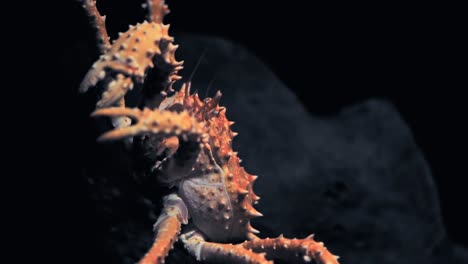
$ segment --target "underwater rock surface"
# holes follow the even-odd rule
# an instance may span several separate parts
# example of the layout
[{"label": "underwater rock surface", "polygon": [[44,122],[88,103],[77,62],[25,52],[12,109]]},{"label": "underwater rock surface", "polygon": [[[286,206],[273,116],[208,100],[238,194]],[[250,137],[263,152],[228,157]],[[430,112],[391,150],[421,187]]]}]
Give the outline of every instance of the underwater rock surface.
[{"label": "underwater rock surface", "polygon": [[[332,253],[341,256],[340,263],[468,263],[468,251],[464,248],[452,245],[446,235],[440,215],[437,193],[428,165],[414,141],[410,130],[394,107],[388,102],[376,99],[349,107],[330,117],[316,117],[309,114],[290,90],[260,61],[240,46],[225,40],[200,36],[176,35],[175,42],[181,46],[175,56],[185,61],[185,70],[181,73],[188,79],[201,54],[205,52],[198,69],[194,74],[192,88],[203,96],[209,86],[209,97],[219,90],[223,93],[221,104],[227,107],[227,117],[235,123],[233,130],[240,133],[233,142],[248,173],[260,175],[253,189],[262,198],[256,208],[265,216],[254,220],[252,225],[261,231],[260,237],[284,236],[302,238],[314,232],[318,241],[323,241]],[[128,170],[129,162],[124,154],[118,154],[119,145],[95,143],[94,139],[101,132],[95,131],[87,136],[88,144],[81,146],[81,150],[92,154],[85,160],[81,175],[88,185],[86,198],[93,207],[90,221],[96,231],[88,245],[97,251],[96,262],[103,259],[107,263],[135,263],[149,247],[153,239],[152,226],[160,210],[161,198],[166,192],[152,179],[138,179]],[[166,263],[196,263],[178,243]],[[91,132],[93,123],[88,121]]]}]

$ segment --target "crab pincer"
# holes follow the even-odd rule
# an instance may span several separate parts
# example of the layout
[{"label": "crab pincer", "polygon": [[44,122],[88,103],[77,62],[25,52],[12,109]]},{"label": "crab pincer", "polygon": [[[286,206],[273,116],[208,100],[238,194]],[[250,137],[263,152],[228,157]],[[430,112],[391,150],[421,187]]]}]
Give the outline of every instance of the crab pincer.
[{"label": "crab pincer", "polygon": [[177,73],[182,67],[183,62],[180,62],[175,59],[175,52],[178,47],[172,43],[174,39],[168,35],[169,25],[145,21],[134,26],[130,26],[126,32],[119,34],[119,38],[115,40],[107,52],[101,56],[92,66],[84,78],[79,89],[80,92],[85,92],[102,81],[103,91],[101,98],[97,103],[97,108],[101,108],[113,106],[126,95],[128,91],[133,89],[134,84],[143,84],[146,73],[151,69],[164,71],[166,77],[164,89],[170,90],[172,83],[181,78]]},{"label": "crab pincer", "polygon": [[203,124],[199,122],[191,115],[186,111],[176,112],[146,109],[142,110],[135,108],[112,107],[99,109],[93,112],[91,116],[95,117],[104,116],[113,118],[125,116],[130,118],[136,122],[136,123],[130,126],[122,128],[117,128],[105,133],[98,138],[98,141],[111,141],[146,134],[162,134],[166,136],[179,136],[196,141],[206,141],[207,137]]}]

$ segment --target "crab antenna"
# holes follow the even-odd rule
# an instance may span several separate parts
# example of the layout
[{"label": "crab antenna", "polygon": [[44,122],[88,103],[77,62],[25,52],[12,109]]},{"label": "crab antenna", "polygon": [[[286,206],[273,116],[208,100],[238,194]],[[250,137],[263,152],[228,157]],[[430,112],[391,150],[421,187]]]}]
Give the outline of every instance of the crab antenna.
[{"label": "crab antenna", "polygon": [[147,4],[146,5],[148,9],[148,20],[157,23],[163,23],[164,16],[170,13],[170,11],[164,0],[147,0]]},{"label": "crab antenna", "polygon": [[207,98],[210,90],[212,86],[216,79],[217,75],[218,72],[216,72],[212,79],[210,81],[208,85],[205,93],[205,97],[203,98]]},{"label": "crab antenna", "polygon": [[193,70],[188,79],[188,82],[191,82],[195,73],[199,66],[205,54],[206,50],[206,47],[202,52]]}]

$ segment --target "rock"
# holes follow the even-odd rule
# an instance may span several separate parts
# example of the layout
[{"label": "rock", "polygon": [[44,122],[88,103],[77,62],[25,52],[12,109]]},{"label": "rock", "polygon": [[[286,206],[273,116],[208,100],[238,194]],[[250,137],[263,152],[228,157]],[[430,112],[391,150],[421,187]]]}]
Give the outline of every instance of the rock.
[{"label": "rock", "polygon": [[[294,95],[270,70],[251,54],[240,46],[225,40],[210,37],[182,35],[176,37],[176,43],[181,45],[175,57],[185,60],[185,67],[192,70],[204,51],[199,67],[193,76],[193,86],[202,96],[207,92],[210,97],[219,89],[223,92],[222,104],[226,106],[228,119],[236,122],[233,128],[239,135],[234,141],[234,147],[238,152],[247,171],[260,176],[253,189],[262,198],[256,208],[265,215],[253,221],[253,226],[261,231],[260,237],[283,235],[287,237],[304,237],[312,233],[334,253],[340,255],[342,263],[468,263],[467,250],[448,242],[441,218],[436,189],[428,166],[414,141],[410,130],[391,103],[380,100],[372,100],[348,107],[333,117],[314,117],[307,112]],[[97,210],[90,216],[97,232],[91,246],[99,247],[99,258],[109,263],[135,263],[149,247],[152,240],[152,226],[160,209],[160,199],[166,192],[152,179],[135,179],[129,169],[129,161],[120,153],[118,145],[96,145],[93,139],[99,134],[88,121],[84,127],[90,130],[87,140],[93,142],[80,147],[90,156],[85,159],[81,175],[88,183],[88,189],[83,195]],[[196,263],[178,243],[166,263]],[[192,73],[186,70],[181,73],[188,78]]]}]

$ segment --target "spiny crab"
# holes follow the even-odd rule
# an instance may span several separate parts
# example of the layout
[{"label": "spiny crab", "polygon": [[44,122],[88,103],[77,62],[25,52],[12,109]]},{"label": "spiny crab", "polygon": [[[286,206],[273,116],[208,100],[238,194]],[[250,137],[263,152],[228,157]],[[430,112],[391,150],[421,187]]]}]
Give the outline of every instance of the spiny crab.
[{"label": "spiny crab", "polygon": [[[148,21],[132,26],[111,44],[105,26],[105,17],[100,15],[95,0],[81,0],[83,6],[97,32],[98,46],[102,54],[85,76],[80,87],[80,92],[86,92],[89,88],[97,86],[103,91],[92,117],[111,117],[114,129],[99,136],[98,141],[124,140],[126,146],[141,154],[137,157],[145,159],[148,169],[161,183],[171,189],[171,193],[164,197],[162,212],[154,225],[155,235],[154,243],[138,263],[143,264],[163,263],[174,243],[180,239],[189,253],[199,261],[222,263],[273,263],[272,259],[281,259],[289,262],[298,261],[326,264],[338,264],[338,257],[331,254],[323,244],[314,240],[312,235],[303,239],[289,239],[282,237],[261,239],[254,234],[260,233],[250,225],[250,219],[263,215],[251,206],[260,199],[253,191],[253,184],[257,177],[246,172],[242,166],[236,152],[232,150],[231,143],[236,134],[230,128],[233,123],[226,118],[226,108],[220,106],[221,92],[217,92],[213,98],[200,99],[197,93],[190,94],[190,83],[183,84],[179,91],[174,91],[172,85],[182,77],[176,75],[184,63],[176,61],[174,39],[168,35],[169,26],[163,24],[163,18],[169,11],[163,0],[149,0],[146,4],[149,10]],[[138,108],[125,108],[125,94],[135,86],[141,86],[142,98]],[[238,244],[232,244],[233,241],[245,241]],[[182,225],[186,227],[181,235]]]}]

